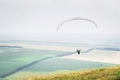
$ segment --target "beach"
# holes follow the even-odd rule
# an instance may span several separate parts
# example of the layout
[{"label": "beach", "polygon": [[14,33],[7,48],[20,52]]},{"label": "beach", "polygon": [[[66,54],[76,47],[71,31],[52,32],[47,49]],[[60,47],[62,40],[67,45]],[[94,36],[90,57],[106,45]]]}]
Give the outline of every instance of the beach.
[{"label": "beach", "polygon": [[[30,44],[16,43],[11,43],[13,44],[9,43],[0,43],[0,45],[5,46],[20,46],[24,48],[33,49],[47,50],[51,50],[62,51],[67,51],[72,52],[77,51],[75,50],[80,48],[80,47],[64,46],[52,45],[38,45]],[[85,50],[90,49],[88,48],[82,48],[80,49]]]},{"label": "beach", "polygon": [[80,55],[76,54],[65,56],[64,58],[78,60],[82,60],[91,61],[100,62],[109,63],[116,64],[120,64],[120,51],[116,51],[104,50],[94,50],[86,54],[82,54],[82,52]]},{"label": "beach", "polygon": [[[76,53],[75,53],[71,55],[64,56],[63,58],[67,59],[82,60],[91,61],[100,62],[109,63],[116,64],[120,64],[120,51],[105,50],[92,50],[86,53],[82,53],[82,51],[80,55],[79,55]],[[85,51],[89,49],[89,48],[74,47],[68,46],[59,46],[51,45],[53,46],[49,45],[38,45],[28,44],[14,43],[15,44],[11,43],[13,44],[7,43],[1,43],[0,45],[15,46],[22,46],[24,48],[33,49],[48,50],[64,51],[67,52],[75,52],[77,48],[78,49],[82,49],[80,50]]]}]

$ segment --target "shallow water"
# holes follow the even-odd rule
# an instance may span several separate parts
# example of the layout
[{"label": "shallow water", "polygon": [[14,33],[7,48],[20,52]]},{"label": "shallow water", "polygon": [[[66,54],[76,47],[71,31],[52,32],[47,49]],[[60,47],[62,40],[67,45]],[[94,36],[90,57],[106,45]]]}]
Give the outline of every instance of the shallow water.
[{"label": "shallow water", "polygon": [[104,67],[112,66],[113,64],[104,63],[96,62],[89,61],[79,60],[66,59],[62,58],[52,58],[54,59],[47,60],[36,64],[25,69],[23,70],[26,71],[31,71],[46,72],[46,73],[49,72],[60,71],[64,70],[62,71],[66,70],[70,71],[74,70],[78,70],[91,69],[97,68]]},{"label": "shallow water", "polygon": [[60,51],[55,51],[41,50],[30,49],[18,48],[0,48],[0,52],[1,50],[0,55],[0,75],[2,75],[10,72],[24,65],[28,64],[32,62],[46,57],[55,55],[61,53]]}]

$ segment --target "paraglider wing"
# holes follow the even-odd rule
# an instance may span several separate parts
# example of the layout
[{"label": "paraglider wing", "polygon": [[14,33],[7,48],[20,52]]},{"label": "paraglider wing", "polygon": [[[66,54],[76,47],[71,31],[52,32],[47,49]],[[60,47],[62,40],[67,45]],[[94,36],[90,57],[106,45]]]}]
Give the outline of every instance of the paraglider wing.
[{"label": "paraglider wing", "polygon": [[64,21],[57,26],[57,32],[58,32],[60,28],[64,23],[75,20],[81,20],[88,21],[94,24],[97,29],[97,24],[93,21],[89,19],[77,17],[70,19]]}]

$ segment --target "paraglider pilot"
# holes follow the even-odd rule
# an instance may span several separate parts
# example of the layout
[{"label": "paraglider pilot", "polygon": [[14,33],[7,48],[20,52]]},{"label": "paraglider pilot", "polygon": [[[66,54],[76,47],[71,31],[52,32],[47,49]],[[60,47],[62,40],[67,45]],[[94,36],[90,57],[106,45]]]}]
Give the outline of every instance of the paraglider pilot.
[{"label": "paraglider pilot", "polygon": [[80,50],[77,49],[78,56],[80,54]]}]

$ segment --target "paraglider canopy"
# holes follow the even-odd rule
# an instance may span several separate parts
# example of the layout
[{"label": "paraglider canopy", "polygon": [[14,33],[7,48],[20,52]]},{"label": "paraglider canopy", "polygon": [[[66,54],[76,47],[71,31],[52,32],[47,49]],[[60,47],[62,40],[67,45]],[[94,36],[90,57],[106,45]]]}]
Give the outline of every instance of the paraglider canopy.
[{"label": "paraglider canopy", "polygon": [[93,24],[94,24],[94,25],[97,29],[97,24],[93,21],[89,19],[77,17],[75,17],[70,19],[69,19],[62,22],[57,26],[57,32],[58,32],[61,26],[66,23],[71,21],[78,20],[87,21]]}]

